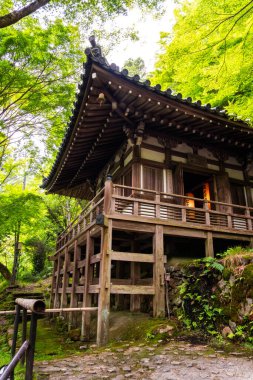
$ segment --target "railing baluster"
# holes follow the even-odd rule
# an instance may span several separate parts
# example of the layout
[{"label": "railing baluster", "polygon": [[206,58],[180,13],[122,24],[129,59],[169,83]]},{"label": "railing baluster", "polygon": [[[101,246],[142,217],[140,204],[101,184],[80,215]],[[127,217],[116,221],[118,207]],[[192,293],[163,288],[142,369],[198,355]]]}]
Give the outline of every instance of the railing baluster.
[{"label": "railing baluster", "polygon": [[205,200],[204,201],[205,217],[205,221],[206,225],[210,226],[211,224],[210,217],[209,206],[209,202]]},{"label": "railing baluster", "polygon": [[184,208],[182,208],[182,222],[186,222],[186,209]]},{"label": "railing baluster", "polygon": [[156,213],[156,218],[160,218],[160,203],[161,199],[160,197],[160,193],[157,193],[155,196]]},{"label": "railing baluster", "polygon": [[138,216],[139,214],[139,202],[138,201],[134,201],[133,204],[133,215],[134,215]]},{"label": "railing baluster", "polygon": [[247,219],[246,220],[247,224],[247,228],[248,230],[252,230],[253,228],[252,224],[252,220],[250,212],[250,209],[247,207],[245,211],[245,215]]}]

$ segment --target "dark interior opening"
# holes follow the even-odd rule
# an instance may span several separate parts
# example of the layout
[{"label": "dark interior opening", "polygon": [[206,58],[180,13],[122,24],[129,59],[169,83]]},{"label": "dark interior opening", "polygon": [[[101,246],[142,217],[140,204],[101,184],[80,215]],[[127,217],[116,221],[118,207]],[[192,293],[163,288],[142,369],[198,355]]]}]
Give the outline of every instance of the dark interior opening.
[{"label": "dark interior opening", "polygon": [[214,238],[213,240],[214,252],[215,256],[218,254],[224,253],[227,249],[238,246],[247,247],[249,244],[249,242],[240,240],[236,240],[224,239]]},{"label": "dark interior opening", "polygon": [[164,236],[164,252],[167,257],[168,263],[172,262],[174,263],[182,261],[187,259],[188,260],[197,259],[205,257],[205,239],[196,238],[182,237]]},{"label": "dark interior opening", "polygon": [[153,237],[151,233],[125,231],[119,230],[113,230],[112,239],[112,250],[116,251],[125,252],[149,253],[152,253],[153,249],[152,248],[153,242],[152,237]]},{"label": "dark interior opening", "polygon": [[[214,200],[213,191],[213,181],[212,176],[208,175],[192,173],[193,172],[185,172],[184,170],[183,174],[184,186],[184,194],[190,193],[193,194],[193,197],[203,199],[205,198],[204,189],[204,184],[207,183],[209,184],[210,194],[210,198]],[[203,206],[202,202],[195,201],[195,207],[203,207]]]}]

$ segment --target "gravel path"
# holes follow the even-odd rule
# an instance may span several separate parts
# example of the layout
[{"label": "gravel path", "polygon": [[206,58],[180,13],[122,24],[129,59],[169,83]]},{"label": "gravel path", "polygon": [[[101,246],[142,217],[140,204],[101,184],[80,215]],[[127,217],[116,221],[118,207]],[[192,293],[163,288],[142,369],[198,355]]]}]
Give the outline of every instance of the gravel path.
[{"label": "gravel path", "polygon": [[133,379],[152,380],[180,380],[184,379],[191,380],[205,379],[218,380],[236,379],[237,380],[253,380],[253,357],[244,355],[243,353],[235,352],[227,355],[222,351],[215,351],[207,346],[199,345],[195,345],[179,342],[172,342],[164,346],[126,345],[121,348],[111,350],[107,348],[102,353],[95,349],[92,353],[84,353],[80,356],[74,356],[55,361],[45,362],[40,362],[35,365],[35,370],[38,380],[75,380],[79,379],[94,380],[108,379],[117,380]]}]

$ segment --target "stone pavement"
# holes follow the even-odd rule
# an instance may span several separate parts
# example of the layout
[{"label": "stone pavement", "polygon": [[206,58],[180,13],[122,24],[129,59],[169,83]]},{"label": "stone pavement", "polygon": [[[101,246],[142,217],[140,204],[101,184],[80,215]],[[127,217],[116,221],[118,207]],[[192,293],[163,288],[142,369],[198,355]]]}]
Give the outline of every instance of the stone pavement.
[{"label": "stone pavement", "polygon": [[253,380],[253,356],[246,356],[242,353],[236,352],[227,355],[222,351],[215,351],[206,346],[173,341],[168,344],[161,346],[151,345],[147,346],[142,344],[138,345],[131,345],[127,344],[119,348],[115,348],[111,349],[107,348],[102,351],[94,349],[94,352],[84,353],[79,356],[74,356],[58,360],[36,363],[35,368],[38,380],[75,380],[79,379],[94,380],[108,379],[115,380],[136,379],[149,380],[181,380],[185,379],[190,380],[206,379],[211,380],[225,380],[229,379],[244,380]]}]

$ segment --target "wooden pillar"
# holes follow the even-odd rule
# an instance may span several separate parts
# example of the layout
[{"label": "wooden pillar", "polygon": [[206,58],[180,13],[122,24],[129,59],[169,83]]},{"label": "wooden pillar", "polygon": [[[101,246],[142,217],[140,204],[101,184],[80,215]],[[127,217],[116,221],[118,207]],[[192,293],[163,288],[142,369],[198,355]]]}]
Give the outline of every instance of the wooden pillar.
[{"label": "wooden pillar", "polygon": [[[231,193],[230,184],[229,182],[228,173],[224,172],[220,172],[220,173],[216,175],[216,181],[218,200],[220,202],[228,203],[232,204]],[[218,207],[218,211],[225,212],[229,212],[231,211],[231,207],[223,205],[219,205]]]},{"label": "wooden pillar", "polygon": [[[94,241],[91,237],[90,235],[90,231],[88,231],[86,237],[86,250],[85,267],[84,284],[83,303],[83,307],[90,307],[91,305],[91,295],[89,292],[89,287],[91,280],[91,272],[90,259],[94,252]],[[85,310],[82,314],[81,335],[81,339],[84,340],[89,340],[90,338],[90,312],[85,312]]]},{"label": "wooden pillar", "polygon": [[[76,287],[78,280],[78,271],[77,264],[80,259],[80,248],[77,243],[77,240],[75,241],[74,250],[73,270],[72,275],[72,282],[71,293],[70,306],[71,308],[76,307],[77,307],[77,300]],[[74,322],[74,313],[76,312],[70,312],[69,315],[69,328],[71,328]]]},{"label": "wooden pillar", "polygon": [[102,230],[101,249],[100,273],[99,284],[98,314],[97,329],[97,345],[100,346],[108,344],[109,332],[109,322],[110,300],[110,292],[111,270],[111,265],[110,254],[112,239],[112,222],[110,219],[108,222],[108,226],[104,226]]},{"label": "wooden pillar", "polygon": [[52,309],[53,307],[55,298],[56,292],[55,294],[57,281],[59,275],[58,272],[58,268],[59,256],[57,260],[57,258],[55,258],[53,267],[53,271],[51,285],[50,300],[49,304]]},{"label": "wooden pillar", "polygon": [[[123,310],[124,308],[124,295],[120,294],[115,294],[115,304],[116,310]],[[120,275],[121,271],[120,272],[122,262],[118,261],[116,261],[116,279],[120,279]]]},{"label": "wooden pillar", "polygon": [[104,199],[104,213],[105,215],[110,213],[111,209],[111,203],[112,199],[113,187],[112,179],[110,175],[108,175],[106,180],[105,182]]},{"label": "wooden pillar", "polygon": [[163,260],[164,258],[163,235],[163,226],[159,225],[156,225],[155,232],[153,239],[153,251],[154,259],[153,280],[153,284],[155,292],[153,303],[153,317],[165,317],[165,296],[164,273],[164,264]]},{"label": "wooden pillar", "polygon": [[[60,307],[60,301],[59,290],[60,278],[60,274],[62,258],[60,254],[59,253],[57,260],[57,272],[56,277],[55,290],[53,304],[53,308],[57,308]],[[52,290],[53,292],[53,289]]]},{"label": "wooden pillar", "polygon": [[61,302],[60,307],[62,308],[67,306],[67,297],[66,290],[68,279],[68,270],[69,256],[68,249],[66,246],[65,250],[64,263],[63,274],[63,278],[61,292]]},{"label": "wooden pillar", "polygon": [[205,256],[208,257],[214,257],[214,253],[213,240],[213,236],[212,232],[207,232],[206,238],[205,241]]},{"label": "wooden pillar", "polygon": [[253,237],[251,238],[250,239],[249,247],[252,248],[253,248]]},{"label": "wooden pillar", "polygon": [[[131,283],[132,285],[136,285],[137,284],[139,279],[140,279],[140,263],[136,262],[131,262],[130,267],[130,271]],[[140,295],[136,294],[138,295],[130,295],[130,311],[133,312],[139,312],[140,310],[141,299]],[[131,251],[134,252],[139,252],[139,246],[140,245],[136,244],[136,240],[133,240],[131,244]]]},{"label": "wooden pillar", "polygon": [[[131,262],[131,268],[130,266],[131,274],[131,281],[132,285],[136,285],[137,284],[137,280],[140,279],[140,263],[135,262]],[[139,312],[140,310],[141,299],[140,295],[136,294],[138,295],[130,295],[130,311],[133,312]]]}]

